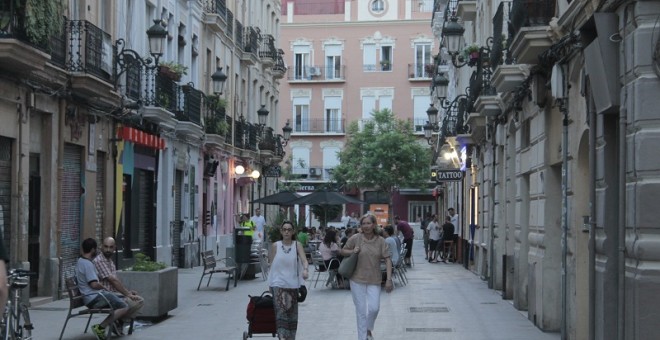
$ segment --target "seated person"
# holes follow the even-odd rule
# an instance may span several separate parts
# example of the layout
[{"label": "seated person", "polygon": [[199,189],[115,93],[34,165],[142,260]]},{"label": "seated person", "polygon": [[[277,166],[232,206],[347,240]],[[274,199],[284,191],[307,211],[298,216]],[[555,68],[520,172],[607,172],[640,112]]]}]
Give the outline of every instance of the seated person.
[{"label": "seated person", "polygon": [[331,229],[326,232],[323,242],[319,245],[319,251],[323,259],[325,268],[330,270],[326,286],[331,283],[335,288],[335,283],[334,278],[337,277],[337,283],[341,285],[343,284],[343,279],[337,274],[337,270],[339,266],[339,261],[337,258],[340,249],[336,242],[336,233],[334,229]]},{"label": "seated person", "polygon": [[[323,242],[319,245],[319,250],[323,259],[325,263],[327,269],[331,261],[334,257],[336,259],[339,252],[339,247],[335,241],[336,234],[334,230],[328,230],[325,235]],[[332,265],[329,269],[337,269],[339,265],[339,261],[334,261]]]},{"label": "seated person", "polygon": [[394,233],[394,228],[390,225],[383,228],[383,236],[388,246],[390,257],[394,266],[398,263],[400,255],[400,244],[401,243],[397,242],[397,238]]}]

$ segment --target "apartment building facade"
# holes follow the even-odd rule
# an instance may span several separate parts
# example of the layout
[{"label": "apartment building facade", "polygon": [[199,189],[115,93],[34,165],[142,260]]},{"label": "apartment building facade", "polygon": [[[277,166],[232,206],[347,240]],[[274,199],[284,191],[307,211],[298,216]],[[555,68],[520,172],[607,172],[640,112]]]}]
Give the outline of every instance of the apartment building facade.
[{"label": "apartment building facade", "polygon": [[[118,266],[130,266],[136,251],[173,266],[187,267],[197,265],[199,250],[212,250],[222,256],[230,246],[236,213],[249,212],[251,200],[275,186],[275,179],[236,174],[236,166],[262,173],[283,158],[283,149],[272,124],[277,121],[278,82],[284,75],[282,54],[277,50],[280,1],[265,1],[258,5],[248,1],[119,1],[105,2],[81,0],[0,1],[0,39],[0,118],[4,122],[0,134],[2,152],[0,210],[4,243],[9,250],[10,266],[28,268],[39,273],[31,283],[31,296],[59,296],[65,278],[72,275],[82,239],[115,236],[119,249]],[[29,20],[36,10],[60,11],[44,21]],[[256,120],[259,108],[270,111],[262,125]],[[164,49],[156,51],[150,43],[160,42]],[[153,30],[164,39],[151,41]],[[224,82],[212,81],[220,75]],[[213,87],[222,83],[225,89]]]},{"label": "apartment building facade", "polygon": [[[433,29],[444,47],[439,51],[448,64],[449,95],[440,90],[443,82],[434,83],[435,106],[464,101],[462,132],[454,129],[442,136],[451,148],[466,150],[465,179],[446,188],[459,194],[464,220],[461,226],[472,256],[464,258],[464,265],[487,280],[491,288],[501,291],[503,298],[512,300],[514,307],[527,312],[529,320],[542,330],[562,332],[563,339],[657,339],[658,331],[651,319],[639,318],[658,304],[657,241],[657,209],[650,208],[655,197],[658,163],[650,145],[656,138],[657,96],[652,95],[660,89],[658,55],[660,30],[656,23],[660,10],[660,3],[645,1],[614,2],[600,1],[449,1],[436,1]],[[473,44],[478,49],[473,59],[468,52]],[[443,110],[443,118],[457,114],[452,110]],[[459,35],[465,42],[456,44]]]},{"label": "apartment building facade", "polygon": [[[293,174],[298,176],[302,191],[313,191],[321,185],[331,182],[332,169],[340,162],[336,154],[345,146],[347,126],[351,123],[369,120],[374,110],[390,109],[398,118],[411,120],[421,138],[426,120],[425,111],[430,102],[428,91],[430,83],[429,72],[433,69],[432,50],[438,48],[427,27],[432,13],[432,1],[337,1],[296,1],[283,1],[281,29],[281,39],[288,71],[280,86],[279,116],[281,125],[288,121],[293,130],[287,148]],[[401,188],[394,199],[393,212],[413,222],[418,215],[433,209],[433,197],[430,190],[423,191],[418,188]],[[368,203],[362,208],[350,206],[349,211],[365,213],[372,204],[387,203],[387,198],[365,188],[358,194]]]}]

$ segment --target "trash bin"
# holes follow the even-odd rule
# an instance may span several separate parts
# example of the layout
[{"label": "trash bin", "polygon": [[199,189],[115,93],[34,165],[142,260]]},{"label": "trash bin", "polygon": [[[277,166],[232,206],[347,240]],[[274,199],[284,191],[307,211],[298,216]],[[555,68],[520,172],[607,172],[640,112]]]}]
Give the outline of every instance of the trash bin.
[{"label": "trash bin", "polygon": [[235,249],[235,262],[238,264],[244,264],[250,262],[251,249],[252,243],[252,236],[244,235],[245,231],[249,231],[251,228],[241,227],[237,227],[234,232],[235,240],[234,239]]}]

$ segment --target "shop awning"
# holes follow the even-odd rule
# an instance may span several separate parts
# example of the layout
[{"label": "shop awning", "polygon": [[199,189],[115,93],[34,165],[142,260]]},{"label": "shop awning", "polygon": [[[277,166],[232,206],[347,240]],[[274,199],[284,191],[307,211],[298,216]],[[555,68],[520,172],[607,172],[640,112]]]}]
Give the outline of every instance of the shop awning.
[{"label": "shop awning", "polygon": [[165,147],[165,140],[157,136],[131,127],[118,127],[117,137],[130,142],[147,147],[152,148],[159,150],[163,150]]}]

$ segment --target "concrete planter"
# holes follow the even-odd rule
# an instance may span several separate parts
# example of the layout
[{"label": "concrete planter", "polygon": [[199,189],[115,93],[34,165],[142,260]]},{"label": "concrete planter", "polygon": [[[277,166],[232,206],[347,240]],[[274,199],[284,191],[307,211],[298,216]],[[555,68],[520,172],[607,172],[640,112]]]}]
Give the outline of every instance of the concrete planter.
[{"label": "concrete planter", "polygon": [[145,301],[144,305],[138,317],[143,318],[150,318],[157,319],[166,316],[168,312],[178,307],[178,268],[174,267],[169,267],[158,271],[152,272],[118,271],[117,275],[124,285],[130,289],[137,291],[139,295],[143,297]]}]

